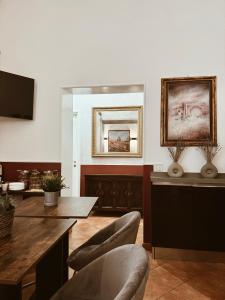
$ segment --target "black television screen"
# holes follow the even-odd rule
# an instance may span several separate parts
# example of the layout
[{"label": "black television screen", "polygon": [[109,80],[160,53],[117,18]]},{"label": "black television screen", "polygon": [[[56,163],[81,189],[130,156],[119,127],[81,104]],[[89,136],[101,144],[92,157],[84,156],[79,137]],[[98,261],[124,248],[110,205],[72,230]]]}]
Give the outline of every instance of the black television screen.
[{"label": "black television screen", "polygon": [[34,84],[34,79],[29,78],[17,75],[2,71],[0,71],[0,116],[4,116],[9,117],[26,119],[33,120],[33,106]]}]

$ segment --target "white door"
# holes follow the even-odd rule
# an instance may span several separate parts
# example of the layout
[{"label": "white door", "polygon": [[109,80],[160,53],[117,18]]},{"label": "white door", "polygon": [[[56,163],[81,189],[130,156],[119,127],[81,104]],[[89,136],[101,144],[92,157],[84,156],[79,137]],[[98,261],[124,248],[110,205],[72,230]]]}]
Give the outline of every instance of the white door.
[{"label": "white door", "polygon": [[74,113],[73,111],[73,172],[72,170],[73,175],[72,194],[72,196],[76,197],[80,196],[80,133],[79,118],[79,114],[76,110]]}]

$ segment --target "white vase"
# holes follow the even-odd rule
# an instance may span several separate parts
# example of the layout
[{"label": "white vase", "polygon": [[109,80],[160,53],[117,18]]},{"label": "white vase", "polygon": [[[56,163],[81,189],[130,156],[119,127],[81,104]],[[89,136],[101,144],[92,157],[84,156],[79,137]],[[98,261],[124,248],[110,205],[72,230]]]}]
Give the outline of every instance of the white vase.
[{"label": "white vase", "polygon": [[168,171],[168,175],[171,177],[182,177],[184,172],[182,167],[179,163],[175,162],[174,162],[169,166]]},{"label": "white vase", "polygon": [[58,201],[59,193],[58,191],[56,192],[45,192],[44,195],[44,206],[56,206],[58,205]]},{"label": "white vase", "polygon": [[218,173],[218,169],[216,167],[211,161],[207,161],[207,163],[201,168],[201,172],[200,170],[202,176],[206,178],[214,178],[216,177]]}]

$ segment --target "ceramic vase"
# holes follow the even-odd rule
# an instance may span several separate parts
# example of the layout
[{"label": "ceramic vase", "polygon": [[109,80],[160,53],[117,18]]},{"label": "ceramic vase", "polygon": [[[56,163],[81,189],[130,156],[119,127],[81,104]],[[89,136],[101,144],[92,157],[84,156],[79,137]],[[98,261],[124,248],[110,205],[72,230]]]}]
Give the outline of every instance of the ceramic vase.
[{"label": "ceramic vase", "polygon": [[205,165],[202,166],[204,167],[202,167],[200,172],[203,177],[208,178],[214,178],[216,177],[218,173],[218,169],[216,167],[212,162],[208,161]]},{"label": "ceramic vase", "polygon": [[171,177],[182,177],[184,172],[182,167],[178,162],[174,162],[169,166],[168,171],[168,175]]}]

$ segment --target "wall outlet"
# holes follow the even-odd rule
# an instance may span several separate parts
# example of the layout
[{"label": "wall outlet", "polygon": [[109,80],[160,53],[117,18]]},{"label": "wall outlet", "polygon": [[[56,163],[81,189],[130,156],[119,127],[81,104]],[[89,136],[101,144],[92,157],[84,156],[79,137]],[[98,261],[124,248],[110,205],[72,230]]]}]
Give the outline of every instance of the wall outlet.
[{"label": "wall outlet", "polygon": [[154,164],[153,167],[154,172],[163,172],[163,164]]}]

